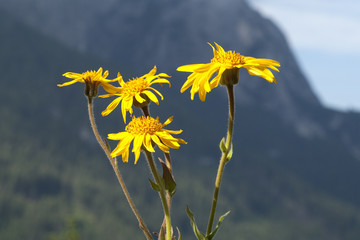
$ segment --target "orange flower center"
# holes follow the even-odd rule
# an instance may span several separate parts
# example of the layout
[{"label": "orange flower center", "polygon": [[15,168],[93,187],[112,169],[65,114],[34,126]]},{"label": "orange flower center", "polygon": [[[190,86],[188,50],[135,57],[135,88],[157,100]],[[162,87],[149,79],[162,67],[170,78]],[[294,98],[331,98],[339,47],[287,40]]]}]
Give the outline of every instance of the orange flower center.
[{"label": "orange flower center", "polygon": [[214,55],[214,58],[210,61],[213,63],[227,64],[234,65],[243,64],[245,63],[244,58],[245,57],[239,54],[240,53],[235,53],[235,51],[231,51],[220,53],[222,52],[216,51]]},{"label": "orange flower center", "polygon": [[163,124],[159,122],[158,118],[155,119],[151,117],[146,117],[142,116],[142,117],[135,118],[126,126],[125,130],[129,133],[133,135],[137,135],[148,134],[152,135],[162,130]]},{"label": "orange flower center", "polygon": [[133,79],[125,83],[125,84],[122,88],[122,93],[127,96],[134,96],[137,94],[142,92],[148,88],[149,86],[148,82],[143,78],[133,78]]}]

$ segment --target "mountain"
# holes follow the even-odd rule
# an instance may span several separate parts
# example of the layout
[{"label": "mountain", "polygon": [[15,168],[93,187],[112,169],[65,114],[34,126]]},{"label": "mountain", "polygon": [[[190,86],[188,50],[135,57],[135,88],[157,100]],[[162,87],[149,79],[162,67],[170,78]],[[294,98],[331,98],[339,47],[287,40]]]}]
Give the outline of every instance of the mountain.
[{"label": "mountain", "polygon": [[[162,119],[175,114],[173,129],[184,128],[183,138],[190,143],[174,153],[174,168],[179,188],[174,200],[179,208],[174,209],[174,215],[181,216],[174,221],[187,236],[191,236],[188,221],[184,215],[185,204],[189,204],[201,221],[206,222],[208,207],[205,203],[209,198],[217,160],[219,155],[217,146],[225,131],[221,123],[226,121],[226,101],[223,89],[219,88],[210,93],[205,103],[189,100],[189,93],[179,94],[179,89],[187,75],[173,71],[178,65],[208,61],[211,56],[211,48],[205,43],[216,41],[226,49],[232,49],[247,55],[276,59],[282,64],[276,85],[270,85],[263,80],[242,73],[240,83],[236,88],[237,109],[236,113],[235,156],[226,169],[218,213],[233,210],[219,234],[226,236],[240,235],[242,239],[358,239],[360,226],[359,153],[359,139],[360,115],[355,112],[341,112],[324,108],[314,94],[298,66],[281,32],[269,21],[263,18],[243,1],[165,1],[103,1],[100,6],[97,1],[58,1],[14,0],[1,3],[1,45],[0,68],[2,73],[1,104],[1,168],[0,231],[0,239],[46,239],[46,234],[59,233],[65,227],[67,219],[73,220],[82,238],[89,239],[109,238],[113,236],[136,236],[141,240],[134,221],[125,204],[119,203],[123,198],[109,167],[98,159],[103,159],[101,150],[94,142],[87,123],[85,100],[77,86],[58,89],[56,84],[65,80],[60,75],[67,71],[80,72],[102,66],[114,74],[119,71],[129,78],[146,73],[155,63],[161,71],[171,74],[173,86],[169,89],[163,88],[165,100],[158,107],[153,106],[151,111],[159,114]],[[146,171],[146,164],[134,166],[126,164],[124,171],[143,211],[155,228],[162,219],[147,207],[156,202],[155,195],[138,181],[139,171]],[[118,116],[103,118],[98,115],[104,133],[119,130]],[[98,111],[106,107],[106,102],[99,100]]]}]

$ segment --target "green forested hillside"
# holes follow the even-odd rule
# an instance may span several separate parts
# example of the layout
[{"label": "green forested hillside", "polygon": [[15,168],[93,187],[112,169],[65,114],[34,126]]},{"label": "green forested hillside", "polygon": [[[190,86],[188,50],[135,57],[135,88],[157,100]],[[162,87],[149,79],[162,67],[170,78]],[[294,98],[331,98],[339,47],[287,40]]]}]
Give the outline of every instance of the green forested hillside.
[{"label": "green forested hillside", "polygon": [[[114,75],[121,67],[114,63],[109,63],[95,57],[81,54],[58,44],[54,41],[18,23],[5,13],[0,13],[0,67],[1,71],[0,108],[0,239],[58,240],[69,239],[144,239],[128,206],[108,162],[92,137],[87,119],[86,102],[81,84],[61,89],[55,85],[65,80],[60,76],[67,71],[80,72],[102,66]],[[258,140],[259,133],[253,132],[254,136],[245,131],[250,123],[255,130],[260,122],[255,120],[259,111],[244,107],[237,112],[243,124],[235,140],[239,142],[234,158],[226,169],[219,205],[218,214],[231,210],[215,239],[267,239],[271,240],[292,239],[357,239],[360,234],[360,207],[321,190],[289,170],[284,161],[275,161],[257,148],[265,148],[266,139]],[[209,129],[219,140],[224,129],[216,128],[217,123],[209,123],[201,115],[208,107],[203,106],[198,115],[186,115],[188,104],[179,104],[171,101],[171,92],[165,93],[169,105],[163,108],[166,116],[174,114],[169,111],[176,105],[177,111],[173,129],[184,128],[184,138],[190,143],[174,153],[174,172],[178,186],[173,205],[174,226],[178,226],[183,234],[183,239],[194,239],[184,208],[189,205],[203,230],[207,220],[216,166],[212,161],[220,155],[216,144],[209,140]],[[151,230],[156,232],[162,220],[160,206],[157,194],[150,190],[146,163],[140,160],[137,165],[121,163],[121,171],[139,208]],[[269,131],[267,137],[271,139],[297,140],[286,127],[277,124],[271,129],[261,129],[262,133]],[[98,119],[102,124],[100,128],[104,136],[110,131],[118,131],[123,125],[116,120],[120,115],[102,119],[98,113]],[[266,123],[276,123],[278,118],[268,113]],[[100,104],[97,108],[99,114],[106,103],[98,100]],[[192,134],[206,137],[192,137]],[[193,124],[198,120],[202,124]],[[208,151],[201,155],[200,151]]]}]

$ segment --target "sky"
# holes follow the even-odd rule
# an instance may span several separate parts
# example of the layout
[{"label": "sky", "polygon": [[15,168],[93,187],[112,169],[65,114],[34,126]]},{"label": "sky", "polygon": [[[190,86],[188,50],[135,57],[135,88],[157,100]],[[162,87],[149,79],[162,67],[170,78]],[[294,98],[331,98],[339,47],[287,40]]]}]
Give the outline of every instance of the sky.
[{"label": "sky", "polygon": [[360,0],[294,0],[290,1],[286,0],[248,0],[252,6],[260,12],[265,17],[270,19],[283,31],[293,51],[302,70],[306,76],[315,92],[323,104],[328,107],[339,110],[347,111],[349,110],[360,111],[360,78],[358,72],[360,68]]}]

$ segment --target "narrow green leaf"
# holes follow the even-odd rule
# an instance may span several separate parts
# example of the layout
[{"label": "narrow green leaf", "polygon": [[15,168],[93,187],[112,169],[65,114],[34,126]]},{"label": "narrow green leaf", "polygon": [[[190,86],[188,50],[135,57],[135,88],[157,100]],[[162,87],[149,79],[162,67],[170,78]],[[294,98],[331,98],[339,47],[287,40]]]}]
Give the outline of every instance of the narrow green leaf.
[{"label": "narrow green leaf", "polygon": [[149,180],[149,181],[151,185],[151,186],[155,191],[159,192],[160,191],[160,187],[150,179]]},{"label": "narrow green leaf", "polygon": [[170,196],[173,196],[175,194],[176,190],[176,183],[173,177],[173,175],[170,170],[167,166],[163,161],[160,161],[162,165],[163,171],[163,179],[165,184],[165,188],[170,194]]},{"label": "narrow green leaf", "polygon": [[178,234],[178,240],[182,240],[182,239],[180,231],[178,227],[176,227]]},{"label": "narrow green leaf", "polygon": [[205,237],[205,235],[199,231],[199,230],[194,219],[194,215],[193,214],[190,210],[188,206],[187,205],[186,212],[187,212],[189,219],[190,217],[190,222],[193,229],[194,233],[198,240],[208,240]]},{"label": "narrow green leaf", "polygon": [[110,146],[107,141],[108,140],[104,139],[105,144],[108,151],[111,152],[111,150]]},{"label": "narrow green leaf", "polygon": [[227,151],[227,149],[225,145],[225,137],[223,137],[221,141],[219,146],[222,153],[226,153]]},{"label": "narrow green leaf", "polygon": [[221,224],[224,219],[230,212],[229,210],[228,212],[223,215],[220,217],[218,222],[215,228],[206,238],[207,240],[211,240],[214,237],[218,230]]},{"label": "narrow green leaf", "polygon": [[158,240],[165,240],[165,231],[166,231],[164,227],[161,227],[161,230],[159,235]]}]

